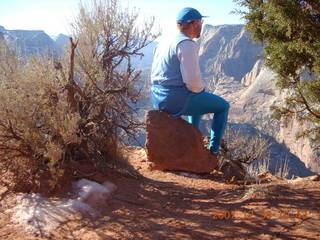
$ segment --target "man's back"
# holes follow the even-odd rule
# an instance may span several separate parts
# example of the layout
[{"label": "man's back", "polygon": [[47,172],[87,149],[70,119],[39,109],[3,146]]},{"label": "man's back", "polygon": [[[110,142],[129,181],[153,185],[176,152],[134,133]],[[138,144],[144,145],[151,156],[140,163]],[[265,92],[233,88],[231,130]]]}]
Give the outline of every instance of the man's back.
[{"label": "man's back", "polygon": [[157,45],[152,66],[151,76],[151,80],[153,84],[158,84],[164,86],[180,86],[184,85],[180,68],[180,62],[177,55],[177,45],[181,42],[187,40],[193,40],[182,34],[178,34],[177,36],[169,40],[167,39],[163,40]]}]

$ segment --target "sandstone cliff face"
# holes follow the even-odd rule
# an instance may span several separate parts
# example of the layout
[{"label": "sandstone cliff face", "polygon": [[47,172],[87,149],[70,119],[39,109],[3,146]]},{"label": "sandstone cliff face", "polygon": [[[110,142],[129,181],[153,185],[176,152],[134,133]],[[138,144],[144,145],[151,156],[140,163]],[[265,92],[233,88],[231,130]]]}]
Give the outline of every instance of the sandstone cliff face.
[{"label": "sandstone cliff face", "polygon": [[200,65],[204,79],[210,79],[216,83],[225,77],[233,78],[234,81],[239,82],[247,73],[251,71],[257,60],[258,55],[261,54],[262,48],[261,44],[259,45],[252,43],[243,25],[228,25],[214,26],[206,25],[203,31],[203,34],[200,40]]},{"label": "sandstone cliff face", "polygon": [[283,143],[313,171],[320,172],[320,166],[319,153],[314,152],[308,139],[296,139],[296,134],[301,128],[301,124],[294,120],[285,124],[272,119],[271,115],[270,106],[276,104],[281,104],[284,98],[284,93],[279,91],[275,85],[276,74],[265,66],[262,51],[262,45],[254,44],[251,40],[243,25],[233,25],[211,26],[206,25],[202,36],[200,40],[200,60],[202,75],[207,81],[209,89],[214,90],[216,94],[220,95],[227,99],[231,104],[230,116],[229,121],[236,123],[248,123],[253,125],[264,133],[274,137],[281,143]]},{"label": "sandstone cliff face", "polygon": [[312,145],[308,139],[304,138],[296,139],[295,135],[296,136],[303,127],[305,127],[305,124],[298,121],[294,119],[295,120],[283,121],[281,122],[280,129],[278,137],[281,141],[289,147],[292,153],[293,153],[297,156],[305,163],[306,167],[310,168],[314,172],[320,173],[320,152],[313,151]]},{"label": "sandstone cliff face", "polygon": [[[273,72],[264,65],[264,61],[261,57],[262,53],[262,46],[253,44],[243,25],[225,25],[221,26],[208,26],[204,29],[203,38],[200,39],[200,58],[202,73],[208,83],[208,88],[218,94],[224,97],[231,103],[230,118],[231,122],[250,123],[255,125],[261,129],[264,129],[271,124],[275,125],[272,129],[279,130],[280,124],[270,118],[271,113],[269,109],[270,105],[281,102],[281,97],[275,87],[273,79],[277,76]],[[266,134],[274,136],[269,130]]]}]

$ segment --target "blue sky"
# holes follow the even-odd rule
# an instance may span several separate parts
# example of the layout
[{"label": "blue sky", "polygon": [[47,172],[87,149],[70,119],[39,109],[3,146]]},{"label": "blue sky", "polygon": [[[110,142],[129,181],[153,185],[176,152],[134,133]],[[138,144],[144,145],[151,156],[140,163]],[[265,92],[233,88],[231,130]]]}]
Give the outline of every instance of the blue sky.
[{"label": "blue sky", "polygon": [[[50,35],[56,35],[60,33],[68,33],[68,27],[77,12],[79,0],[0,0],[0,24],[7,29],[43,30]],[[175,17],[178,11],[184,7],[193,7],[199,10],[201,14],[209,16],[204,22],[213,25],[244,23],[240,16],[230,14],[231,11],[239,7],[231,0],[120,0],[123,6],[136,7],[139,9],[142,16],[155,16],[157,22],[165,34],[172,34],[175,30]],[[81,0],[85,2],[88,0]]]}]

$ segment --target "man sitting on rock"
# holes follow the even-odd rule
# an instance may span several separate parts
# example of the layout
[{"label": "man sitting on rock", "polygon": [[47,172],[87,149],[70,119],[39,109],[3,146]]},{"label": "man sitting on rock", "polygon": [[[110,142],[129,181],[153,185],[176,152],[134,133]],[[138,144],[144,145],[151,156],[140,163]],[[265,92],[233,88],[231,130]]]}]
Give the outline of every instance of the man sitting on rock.
[{"label": "man sitting on rock", "polygon": [[205,85],[200,75],[199,58],[198,54],[199,48],[198,43],[193,40],[193,38],[199,38],[202,29],[203,17],[196,9],[188,7],[181,10],[176,17],[179,34],[169,40],[164,40],[160,42],[156,48],[152,68],[151,77],[152,85],[151,89],[153,105],[154,109],[168,112],[174,117],[179,117],[183,115],[188,116],[188,122],[198,127],[203,114],[214,113],[211,125],[211,133],[209,147],[212,154],[217,155],[219,152],[228,117],[229,103],[224,99],[214,94],[205,91]]}]

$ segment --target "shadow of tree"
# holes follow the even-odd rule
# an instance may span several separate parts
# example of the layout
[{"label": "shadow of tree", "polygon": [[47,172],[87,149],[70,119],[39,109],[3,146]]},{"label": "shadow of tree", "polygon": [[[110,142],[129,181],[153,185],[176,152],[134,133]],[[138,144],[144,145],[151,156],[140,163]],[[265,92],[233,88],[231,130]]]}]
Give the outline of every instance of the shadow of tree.
[{"label": "shadow of tree", "polygon": [[[141,176],[139,180],[123,176],[118,178],[117,183],[119,189],[113,199],[109,201],[103,212],[104,217],[87,225],[88,229],[94,231],[103,239],[257,239],[262,237],[271,238],[275,237],[281,239],[318,239],[315,233],[319,232],[319,220],[318,215],[320,191],[315,188],[309,189],[293,189],[288,184],[278,185],[269,190],[268,196],[256,197],[247,199],[243,198],[246,190],[244,186],[227,185],[214,188],[216,181],[211,181],[210,187],[202,186],[202,188],[184,186],[174,181],[160,181]],[[223,215],[218,217],[217,213],[239,213],[229,216]],[[309,238],[307,232],[313,233]],[[304,216],[296,214],[304,212]],[[271,215],[265,215],[269,210]],[[308,221],[308,226],[302,225]],[[204,180],[204,184],[211,180]],[[285,212],[289,214],[286,218]]]},{"label": "shadow of tree", "polygon": [[[285,182],[246,186],[231,185],[225,184],[217,176],[205,175],[198,178],[193,178],[182,176],[172,172],[144,171],[143,175],[132,166],[128,169],[135,174],[126,174],[111,170],[107,171],[102,180],[108,180],[118,185],[118,190],[111,199],[105,202],[99,211],[101,216],[93,220],[89,216],[77,219],[62,222],[59,228],[53,232],[52,239],[64,239],[68,236],[74,239],[86,239],[82,237],[83,230],[96,233],[96,238],[88,237],[87,239],[274,239],[307,239],[312,240],[319,239],[320,235],[319,231],[320,219],[319,211],[320,207],[320,197],[319,182],[310,182],[300,185]],[[69,215],[75,213],[57,209],[48,218],[60,220],[60,216]],[[38,207],[45,208],[47,202],[43,202]],[[49,216],[51,211],[47,209]]]}]

